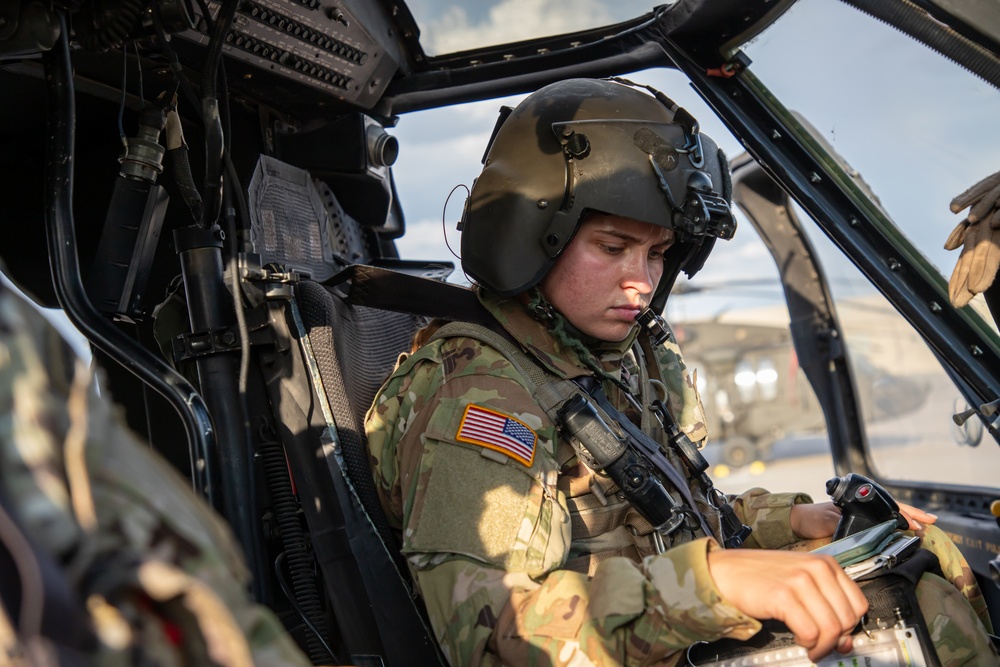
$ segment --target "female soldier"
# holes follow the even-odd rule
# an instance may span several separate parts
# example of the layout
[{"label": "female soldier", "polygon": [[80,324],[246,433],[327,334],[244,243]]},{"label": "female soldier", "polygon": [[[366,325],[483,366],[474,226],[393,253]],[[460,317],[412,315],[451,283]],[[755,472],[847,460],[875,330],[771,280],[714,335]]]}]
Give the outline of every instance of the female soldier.
[{"label": "female soldier", "polygon": [[[383,506],[401,534],[401,544],[441,645],[453,665],[568,665],[673,664],[692,643],[725,637],[745,639],[760,630],[759,618],[783,620],[814,661],[833,650],[849,651],[851,633],[867,609],[866,597],[831,558],[779,549],[799,540],[832,536],[840,515],[831,503],[816,505],[801,494],[771,494],[755,488],[727,504],[699,467],[691,442],[702,443],[707,435],[700,400],[673,341],[656,335],[658,313],[679,271],[697,272],[717,238],[730,238],[735,228],[728,204],[731,190],[726,159],[688,114],[658,92],[651,96],[622,81],[572,80],[549,85],[526,98],[501,124],[469,199],[462,232],[463,268],[475,282],[491,326],[447,324],[395,370],[367,416],[367,432]],[[661,474],[678,482],[644,489],[657,498],[653,511],[641,505],[650,496],[626,490],[577,439],[567,437],[567,409],[571,398],[612,424],[608,429],[659,445]],[[934,517],[907,507],[914,529]],[[755,549],[723,549],[744,541]],[[635,321],[641,313],[653,335]]]}]

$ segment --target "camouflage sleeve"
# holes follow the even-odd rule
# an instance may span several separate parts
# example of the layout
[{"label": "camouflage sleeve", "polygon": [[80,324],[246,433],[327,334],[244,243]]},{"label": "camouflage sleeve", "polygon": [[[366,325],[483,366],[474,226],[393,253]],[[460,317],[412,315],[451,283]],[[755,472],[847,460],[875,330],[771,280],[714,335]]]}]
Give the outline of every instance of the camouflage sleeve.
[{"label": "camouflage sleeve", "polygon": [[989,633],[993,633],[993,627],[984,595],[969,564],[957,546],[955,540],[962,540],[961,536],[956,535],[952,536],[934,525],[929,525],[914,534],[921,535],[921,547],[932,552],[938,557],[943,577],[957,589],[968,601],[978,618]]},{"label": "camouflage sleeve", "polygon": [[[568,507],[556,486],[555,431],[505,360],[474,342],[450,342],[419,351],[391,379],[368,417],[369,446],[375,460],[376,478],[388,510],[396,515],[402,530],[403,549],[427,607],[433,627],[452,664],[574,664],[584,657],[594,665],[649,664],[698,641],[727,636],[746,639],[761,627],[722,598],[708,572],[707,553],[717,545],[710,538],[691,543],[637,564],[623,557],[603,561],[592,578],[563,568],[571,541]],[[538,436],[530,463],[492,448],[467,442],[462,436],[469,410],[488,410],[514,419]]]},{"label": "camouflage sleeve", "polygon": [[246,588],[249,575],[230,530],[175,470],[124,426],[115,408],[96,394],[93,375],[34,309],[0,287],[0,415],[0,488],[14,518],[40,549],[60,564],[66,582],[85,610],[96,639],[79,658],[87,664],[197,664],[278,666],[310,664],[271,611],[250,601]]},{"label": "camouflage sleeve", "polygon": [[802,493],[772,493],[760,488],[753,488],[730,500],[735,512],[742,522],[752,528],[753,532],[744,546],[748,548],[778,549],[791,545],[801,539],[792,532],[790,520],[791,508],[794,504],[812,503],[811,497]]},{"label": "camouflage sleeve", "polygon": [[695,643],[725,637],[747,639],[760,629],[759,623],[739,612],[720,596],[708,572],[707,553],[718,546],[708,537],[647,559],[640,565],[622,557],[604,560],[591,579],[577,571],[555,570],[539,580],[522,573],[505,571],[460,558],[414,572],[440,640],[453,664],[535,664],[559,665],[590,664],[599,666],[653,664]]}]

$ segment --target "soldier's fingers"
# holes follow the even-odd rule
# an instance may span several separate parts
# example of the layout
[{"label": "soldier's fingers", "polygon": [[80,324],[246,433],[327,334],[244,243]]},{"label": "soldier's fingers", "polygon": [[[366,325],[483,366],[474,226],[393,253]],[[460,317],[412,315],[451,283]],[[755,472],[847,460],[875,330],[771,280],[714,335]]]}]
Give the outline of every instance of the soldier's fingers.
[{"label": "soldier's fingers", "polygon": [[815,659],[829,652],[834,646],[824,646],[830,643],[830,637],[823,637],[822,624],[821,620],[815,617],[814,613],[807,601],[803,600],[794,590],[789,590],[783,598],[781,593],[776,595],[777,601],[784,613],[778,618],[785,623],[794,636],[796,644],[807,649],[811,659]]},{"label": "soldier's fingers", "polygon": [[998,199],[1000,199],[1000,184],[998,184],[972,206],[968,216],[969,221],[973,223],[982,219],[992,211]]},{"label": "soldier's fingers", "polygon": [[968,219],[962,219],[949,235],[944,244],[944,249],[951,251],[956,249],[964,243],[967,229],[970,223],[969,223]]},{"label": "soldier's fingers", "polygon": [[970,291],[964,283],[963,285],[950,293],[950,302],[957,308],[961,308],[967,305],[977,295]]},{"label": "soldier's fingers", "polygon": [[791,621],[785,620],[794,635],[797,643],[807,649],[810,660],[817,661],[831,652],[837,647],[843,634],[836,611],[828,604],[828,600],[818,591],[810,591],[808,596],[804,595],[806,591],[799,590],[803,597],[800,601],[802,612]]},{"label": "soldier's fingers", "polygon": [[836,574],[840,582],[841,587],[846,593],[850,603],[852,611],[852,615],[849,619],[849,627],[845,627],[845,630],[852,630],[860,621],[863,616],[868,612],[869,604],[867,599],[861,589],[844,571],[839,565],[836,565]]},{"label": "soldier's fingers", "polygon": [[955,197],[950,204],[950,208],[952,212],[956,213],[967,207],[976,199],[995,187],[1000,181],[1000,171],[981,180],[962,193]]},{"label": "soldier's fingers", "polygon": [[858,585],[849,578],[833,558],[823,557],[820,562],[814,566],[814,576],[822,594],[836,615],[838,624],[839,634],[849,633],[868,609],[868,602]]},{"label": "soldier's fingers", "polygon": [[850,580],[832,558],[817,558],[802,563],[800,569],[789,574],[786,581],[788,588],[779,590],[787,599],[782,601],[783,619],[795,635],[798,643],[808,649],[810,658],[814,660],[827,654],[840,644],[842,636],[851,632],[867,608],[867,602],[855,583]]},{"label": "soldier's fingers", "polygon": [[921,530],[926,526],[934,524],[938,518],[937,516],[919,508],[898,501],[899,512],[906,518],[909,523],[910,530]]},{"label": "soldier's fingers", "polygon": [[997,271],[1000,266],[1000,231],[987,226],[981,230],[979,238],[970,268],[968,284],[968,290],[974,293],[981,293],[990,287],[994,281]]},{"label": "soldier's fingers", "polygon": [[993,211],[991,218],[990,216],[989,225],[993,229],[1000,228],[1000,206]]}]

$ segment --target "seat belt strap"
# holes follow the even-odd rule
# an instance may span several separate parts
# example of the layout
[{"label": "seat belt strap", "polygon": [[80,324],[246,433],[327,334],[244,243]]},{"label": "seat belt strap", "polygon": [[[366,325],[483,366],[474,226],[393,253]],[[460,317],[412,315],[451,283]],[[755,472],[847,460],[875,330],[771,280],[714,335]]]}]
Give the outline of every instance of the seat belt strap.
[{"label": "seat belt strap", "polygon": [[321,284],[328,288],[339,287],[345,283],[349,284],[345,300],[349,304],[421,316],[440,318],[446,320],[485,323],[493,320],[472,289],[438,280],[373,266],[359,264],[348,267]]}]

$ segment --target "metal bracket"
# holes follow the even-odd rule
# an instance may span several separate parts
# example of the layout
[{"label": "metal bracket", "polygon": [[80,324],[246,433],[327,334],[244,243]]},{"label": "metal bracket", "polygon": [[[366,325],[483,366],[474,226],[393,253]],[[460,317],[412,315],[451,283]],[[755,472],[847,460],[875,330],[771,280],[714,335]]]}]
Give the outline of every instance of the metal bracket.
[{"label": "metal bracket", "polygon": [[239,267],[241,278],[248,289],[247,296],[255,306],[263,300],[282,299],[294,299],[294,285],[301,281],[301,275],[295,271],[282,271],[282,267],[272,268],[272,264],[265,267],[261,265],[261,256],[256,253],[239,253]]},{"label": "metal bracket", "polygon": [[[234,327],[223,327],[197,332],[180,334],[171,341],[173,362],[177,364],[216,354],[234,353],[238,354],[242,350],[238,330]],[[275,345],[275,339],[269,325],[266,309],[247,310],[250,345]]]}]

